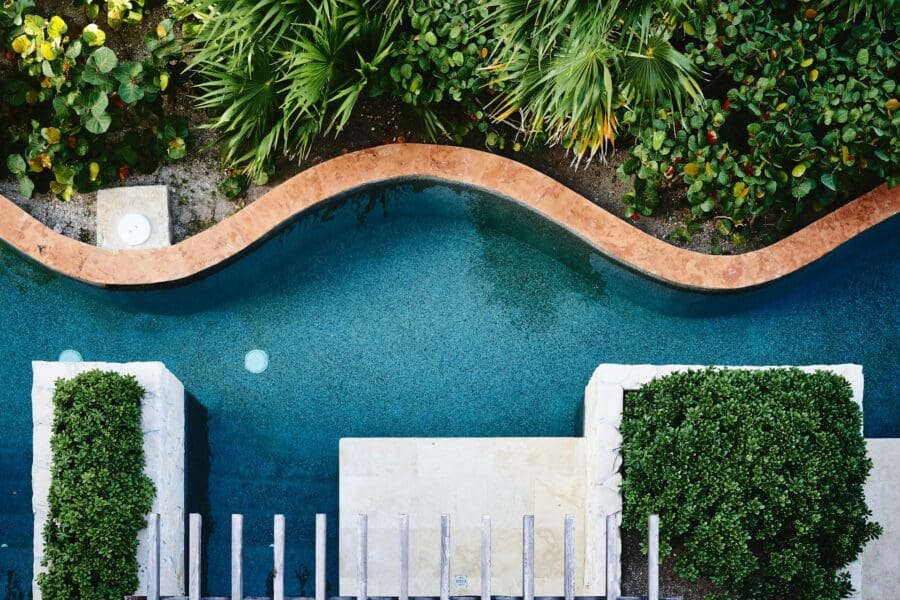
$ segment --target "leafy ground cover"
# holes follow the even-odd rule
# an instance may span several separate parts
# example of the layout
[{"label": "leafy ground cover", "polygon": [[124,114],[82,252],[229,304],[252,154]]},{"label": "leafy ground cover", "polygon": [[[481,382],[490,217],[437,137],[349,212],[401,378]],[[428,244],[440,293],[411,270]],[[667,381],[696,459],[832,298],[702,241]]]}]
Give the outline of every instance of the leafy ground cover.
[{"label": "leafy ground cover", "polygon": [[[608,170],[585,167],[625,152],[625,160],[614,159],[626,189],[600,202],[655,234],[689,247],[697,236],[706,251],[737,251],[768,243],[881,182],[896,182],[898,160],[897,19],[889,4],[847,0],[735,0],[686,3],[679,0],[633,0],[603,4],[587,0],[411,0],[328,0],[324,1],[170,0],[163,9],[131,0],[90,3],[66,20],[53,13],[55,3],[35,8],[30,0],[5,0],[0,18],[0,41],[7,59],[0,97],[0,115],[11,125],[0,162],[20,182],[22,195],[47,191],[63,199],[126,179],[130,174],[203,152],[190,138],[211,142],[223,174],[220,193],[239,198],[251,184],[269,185],[332,146],[335,135],[349,148],[369,133],[348,130],[357,112],[399,111],[405,126],[376,137],[466,144],[520,157],[542,169],[566,152],[573,170],[556,176],[577,189],[591,189],[590,177],[608,177]],[[144,39],[148,45],[111,61],[106,36]],[[192,97],[187,123],[179,115],[177,97]]]}]

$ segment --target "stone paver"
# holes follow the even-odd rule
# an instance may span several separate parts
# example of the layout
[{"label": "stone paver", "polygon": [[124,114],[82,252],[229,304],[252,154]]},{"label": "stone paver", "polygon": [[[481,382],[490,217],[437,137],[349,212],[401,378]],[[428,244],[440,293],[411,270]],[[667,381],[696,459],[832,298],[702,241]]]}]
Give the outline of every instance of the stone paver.
[{"label": "stone paver", "polygon": [[601,252],[645,274],[681,287],[716,290],[732,290],[756,286],[784,276],[815,260],[856,235],[900,212],[900,187],[890,190],[884,185],[838,209],[800,231],[764,249],[735,256],[711,256],[674,247],[635,228],[547,176],[509,159],[467,148],[418,144],[396,144],[372,148],[334,158],[303,171],[233,216],[175,246],[124,252],[93,247],[53,232],[0,195],[0,237],[25,254],[55,270],[85,282],[100,285],[146,285],[176,281],[192,277],[237,254],[302,210],[346,191],[372,183],[403,177],[435,178],[472,185],[514,199],[581,236]]},{"label": "stone paver", "polygon": [[[154,186],[136,186],[112,188],[101,190],[97,193],[97,246],[112,250],[132,250],[167,247],[171,245],[170,221],[167,188],[163,184]],[[149,224],[148,238],[141,243],[132,245],[122,238],[119,232],[122,222],[129,215],[138,215],[146,219]]]}]

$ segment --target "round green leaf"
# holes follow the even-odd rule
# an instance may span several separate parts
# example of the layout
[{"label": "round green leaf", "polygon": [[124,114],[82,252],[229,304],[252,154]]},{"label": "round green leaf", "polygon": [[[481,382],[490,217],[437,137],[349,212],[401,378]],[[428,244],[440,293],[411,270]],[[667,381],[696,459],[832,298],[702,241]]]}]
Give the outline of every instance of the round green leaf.
[{"label": "round green leaf", "polygon": [[97,115],[91,112],[83,121],[85,128],[90,132],[98,135],[106,132],[111,124],[111,117],[107,114],[103,114]]},{"label": "round green leaf", "polygon": [[7,162],[7,166],[10,172],[14,175],[20,175],[25,173],[26,168],[26,164],[24,158],[20,155],[16,154],[8,155]]},{"label": "round green leaf", "polygon": [[144,90],[137,84],[130,81],[120,84],[118,91],[120,98],[127,104],[132,105],[144,97]]},{"label": "round green leaf", "polygon": [[97,49],[91,55],[89,62],[93,64],[99,73],[104,74],[109,73],[117,64],[117,58],[114,51],[105,46]]}]

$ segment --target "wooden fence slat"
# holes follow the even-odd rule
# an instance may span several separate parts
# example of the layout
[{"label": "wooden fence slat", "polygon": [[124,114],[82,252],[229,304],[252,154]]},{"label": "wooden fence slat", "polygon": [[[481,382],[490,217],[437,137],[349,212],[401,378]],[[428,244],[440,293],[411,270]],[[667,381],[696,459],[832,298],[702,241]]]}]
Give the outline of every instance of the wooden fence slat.
[{"label": "wooden fence slat", "polygon": [[441,521],[440,560],[440,600],[449,600],[450,561],[450,514],[441,514]]},{"label": "wooden fence slat", "polygon": [[239,514],[231,514],[231,600],[243,600],[243,554],[242,550],[243,542],[243,515]]},{"label": "wooden fence slat", "polygon": [[658,515],[650,515],[648,521],[648,600],[659,600],[659,519]]},{"label": "wooden fence slat", "polygon": [[284,600],[284,562],[285,540],[285,516],[277,513],[274,517],[274,554],[273,577],[273,600]]},{"label": "wooden fence slat", "polygon": [[606,522],[606,585],[606,598],[617,598],[621,593],[619,577],[618,536],[618,527],[615,515],[608,515]]},{"label": "wooden fence slat", "polygon": [[357,600],[367,600],[368,596],[367,591],[367,514],[357,514],[357,531],[358,535],[357,554]]},{"label": "wooden fence slat", "polygon": [[482,515],[481,546],[481,600],[491,600],[491,519],[489,515]]},{"label": "wooden fence slat", "polygon": [[523,600],[534,600],[534,515],[527,515],[523,517],[523,560],[522,564],[523,582]]},{"label": "wooden fence slat", "polygon": [[326,572],[327,558],[327,516],[321,513],[316,515],[316,530],[315,585],[315,600],[326,600],[327,592]]},{"label": "wooden fence slat", "polygon": [[564,520],[564,600],[574,600],[575,578],[575,537],[574,516],[568,513]]},{"label": "wooden fence slat", "polygon": [[151,513],[148,518],[148,540],[149,552],[147,566],[148,575],[147,594],[147,600],[159,600],[160,596],[160,515],[157,513]]},{"label": "wooden fence slat", "polygon": [[190,600],[200,600],[200,587],[201,579],[200,575],[201,561],[201,541],[202,519],[200,514],[192,513],[189,517],[189,596]]},{"label": "wooden fence slat", "polygon": [[400,560],[400,569],[399,596],[398,600],[408,600],[409,570],[409,518],[408,514],[401,514],[399,524]]}]

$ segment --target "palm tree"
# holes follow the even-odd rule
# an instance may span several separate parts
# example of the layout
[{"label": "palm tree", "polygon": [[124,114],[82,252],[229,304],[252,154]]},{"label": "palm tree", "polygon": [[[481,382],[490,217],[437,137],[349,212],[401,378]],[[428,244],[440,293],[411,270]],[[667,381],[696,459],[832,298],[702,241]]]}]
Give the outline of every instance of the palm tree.
[{"label": "palm tree", "polygon": [[686,101],[695,101],[701,97],[697,68],[670,43],[666,19],[669,12],[677,9],[678,0],[498,0],[499,8],[494,17],[494,25],[501,34],[501,45],[495,49],[492,69],[495,87],[501,90],[491,105],[494,120],[508,121],[518,114],[521,119],[517,126],[529,140],[543,134],[551,144],[561,144],[574,153],[576,161],[605,152],[614,140],[616,129],[615,109],[621,106],[651,104],[666,97],[679,107]]}]

